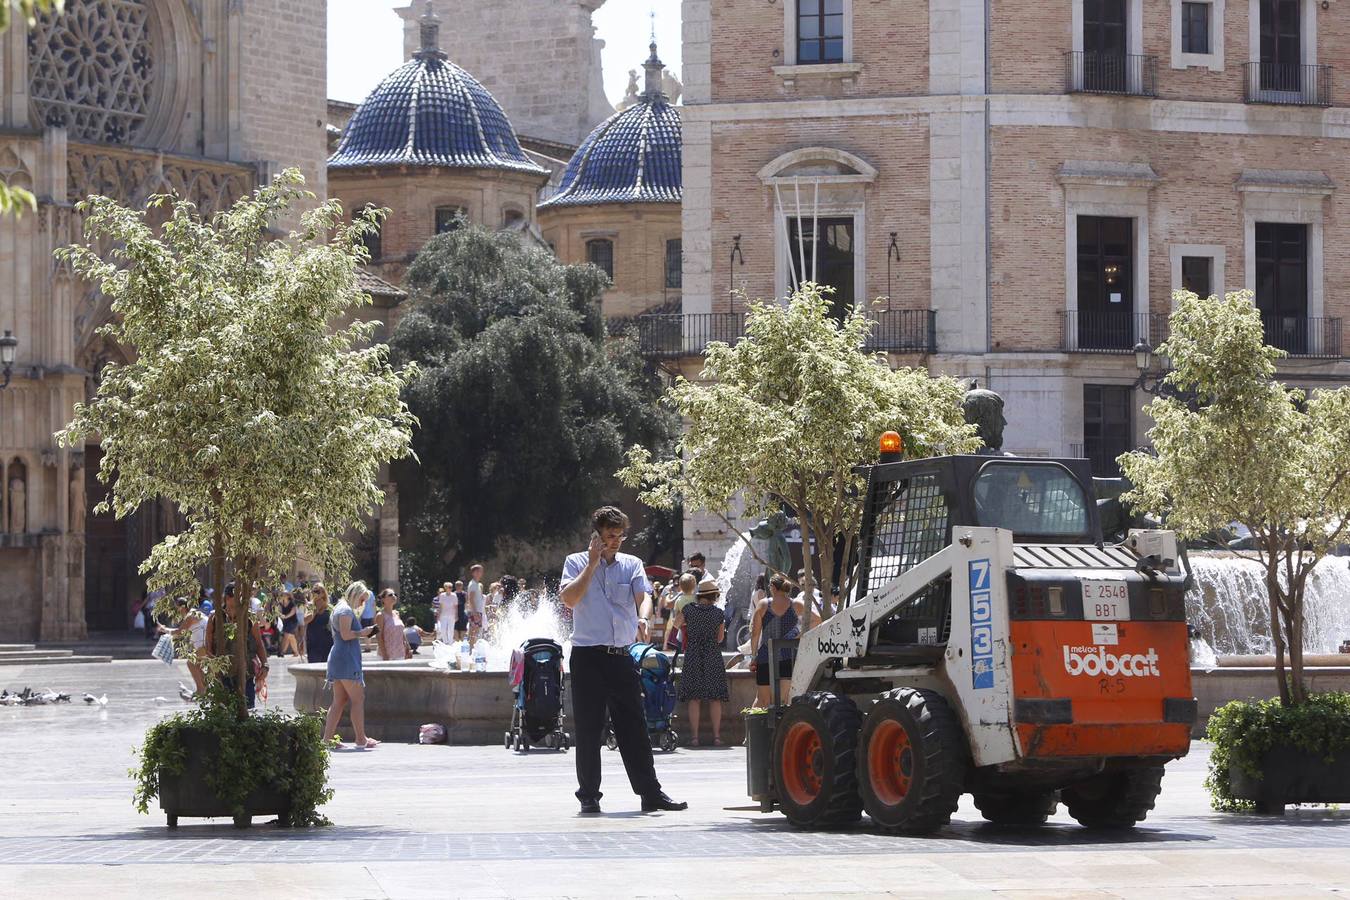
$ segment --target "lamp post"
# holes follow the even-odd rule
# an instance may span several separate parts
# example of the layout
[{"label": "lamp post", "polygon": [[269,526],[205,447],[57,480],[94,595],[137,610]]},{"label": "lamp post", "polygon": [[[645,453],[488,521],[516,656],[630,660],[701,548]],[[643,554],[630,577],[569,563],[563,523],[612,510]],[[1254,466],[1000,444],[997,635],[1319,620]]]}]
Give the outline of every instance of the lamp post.
[{"label": "lamp post", "polygon": [[0,390],[7,388],[11,380],[13,364],[15,360],[18,340],[7,328],[0,337],[0,367],[3,367],[3,381],[0,381]]},{"label": "lamp post", "polygon": [[1198,409],[1198,399],[1194,392],[1179,389],[1167,380],[1168,370],[1160,367],[1154,372],[1153,367],[1153,349],[1144,339],[1134,345],[1134,353],[1138,375],[1132,387],[1152,396],[1177,399],[1193,410]]}]

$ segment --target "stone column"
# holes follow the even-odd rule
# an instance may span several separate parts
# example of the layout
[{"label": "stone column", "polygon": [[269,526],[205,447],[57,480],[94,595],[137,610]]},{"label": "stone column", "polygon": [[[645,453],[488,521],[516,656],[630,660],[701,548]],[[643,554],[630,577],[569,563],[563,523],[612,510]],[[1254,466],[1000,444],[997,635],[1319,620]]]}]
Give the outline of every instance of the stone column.
[{"label": "stone column", "polygon": [[399,518],[397,485],[391,481],[382,485],[386,497],[378,516],[378,577],[380,588],[389,587],[398,588],[399,580]]}]

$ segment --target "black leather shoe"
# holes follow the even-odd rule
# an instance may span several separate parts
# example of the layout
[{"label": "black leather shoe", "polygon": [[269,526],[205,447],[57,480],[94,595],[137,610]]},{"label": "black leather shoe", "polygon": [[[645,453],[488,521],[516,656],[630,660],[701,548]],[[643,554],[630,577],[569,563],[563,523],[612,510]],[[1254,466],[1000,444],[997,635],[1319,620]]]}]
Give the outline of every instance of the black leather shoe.
[{"label": "black leather shoe", "polygon": [[580,814],[599,814],[602,812],[600,804],[598,800],[585,800],[580,802]]},{"label": "black leather shoe", "polygon": [[688,802],[676,802],[663,792],[656,795],[642,798],[642,812],[667,811],[680,811],[688,809]]}]

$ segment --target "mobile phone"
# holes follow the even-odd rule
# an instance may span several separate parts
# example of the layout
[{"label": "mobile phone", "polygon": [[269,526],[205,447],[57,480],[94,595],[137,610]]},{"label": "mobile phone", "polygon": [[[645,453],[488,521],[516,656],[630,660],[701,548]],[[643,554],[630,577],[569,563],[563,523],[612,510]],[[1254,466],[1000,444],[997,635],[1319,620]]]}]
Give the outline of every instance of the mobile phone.
[{"label": "mobile phone", "polygon": [[599,531],[593,531],[591,537],[592,542],[602,540],[598,532]]}]

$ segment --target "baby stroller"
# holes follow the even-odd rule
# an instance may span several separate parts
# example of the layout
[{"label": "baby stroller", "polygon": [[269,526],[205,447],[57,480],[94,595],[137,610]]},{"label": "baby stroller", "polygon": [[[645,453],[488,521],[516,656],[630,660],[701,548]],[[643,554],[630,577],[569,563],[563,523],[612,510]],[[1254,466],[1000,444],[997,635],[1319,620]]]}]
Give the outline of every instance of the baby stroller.
[{"label": "baby stroller", "polygon": [[563,729],[563,695],[562,646],[547,637],[526,640],[512,658],[511,679],[515,696],[510,730],[505,733],[505,749],[527,751],[533,746],[544,746],[550,749],[565,750],[570,746],[570,739]]},{"label": "baby stroller", "polygon": [[[664,752],[675,751],[678,741],[678,734],[673,728],[677,698],[675,679],[675,669],[679,651],[669,658],[654,645],[645,643],[635,643],[629,647],[629,654],[638,673],[642,688],[644,711],[649,739]],[[606,746],[611,750],[617,749],[618,743],[608,723],[606,729]]]}]

